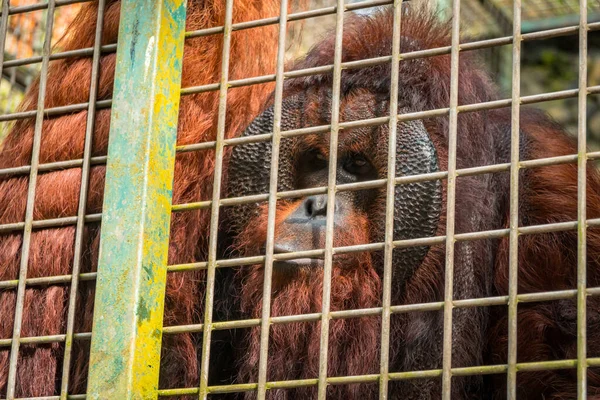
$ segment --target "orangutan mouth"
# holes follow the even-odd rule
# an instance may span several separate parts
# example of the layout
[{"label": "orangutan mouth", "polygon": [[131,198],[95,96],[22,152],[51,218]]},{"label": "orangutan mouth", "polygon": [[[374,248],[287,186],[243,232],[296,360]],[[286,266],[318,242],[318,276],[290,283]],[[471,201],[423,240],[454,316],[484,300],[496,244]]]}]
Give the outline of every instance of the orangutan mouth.
[{"label": "orangutan mouth", "polygon": [[320,258],[298,258],[300,259],[283,260],[274,262],[274,268],[285,270],[286,269],[311,268],[324,268],[324,260]]},{"label": "orangutan mouth", "polygon": [[[323,257],[303,257],[299,258],[286,260],[278,260],[274,261],[273,266],[277,269],[283,271],[287,271],[291,272],[298,269],[303,268],[324,268],[324,261]],[[291,252],[287,248],[278,246],[275,246],[274,251],[275,254],[282,254]]]}]

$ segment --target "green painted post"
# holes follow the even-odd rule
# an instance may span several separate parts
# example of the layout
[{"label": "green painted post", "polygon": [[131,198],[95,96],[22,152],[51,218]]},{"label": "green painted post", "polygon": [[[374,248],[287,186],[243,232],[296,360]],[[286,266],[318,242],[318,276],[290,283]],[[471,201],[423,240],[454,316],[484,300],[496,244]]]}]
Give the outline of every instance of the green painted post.
[{"label": "green painted post", "polygon": [[122,0],[114,87],[99,259],[87,395],[87,399],[153,399],[157,397],[171,205],[186,9],[184,0]]}]

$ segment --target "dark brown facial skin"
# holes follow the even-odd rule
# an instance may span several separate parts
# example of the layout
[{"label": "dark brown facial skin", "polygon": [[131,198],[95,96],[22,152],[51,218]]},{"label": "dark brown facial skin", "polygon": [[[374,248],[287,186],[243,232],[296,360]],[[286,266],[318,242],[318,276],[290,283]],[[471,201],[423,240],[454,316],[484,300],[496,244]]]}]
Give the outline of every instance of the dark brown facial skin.
[{"label": "dark brown facial skin", "polygon": [[[518,304],[518,362],[576,358],[576,310],[574,301]],[[576,230],[524,236],[519,239],[519,294],[576,288]],[[577,220],[577,167],[571,164],[524,170],[519,181],[519,226],[525,226]],[[455,307],[452,322],[452,368],[507,363],[507,307]],[[471,299],[508,295],[508,238],[455,242],[453,299]],[[397,313],[391,319],[389,369],[394,372],[441,369],[443,324],[442,311]],[[457,177],[455,234],[505,229],[509,226],[509,177],[507,173]],[[330,320],[328,363],[328,376],[379,374],[381,333],[380,316]],[[456,165],[460,169],[510,162],[510,109],[459,113],[457,131],[458,144]],[[318,323],[271,324],[268,359],[268,381],[317,378],[321,329]],[[334,256],[332,267],[331,311],[380,307],[382,295],[382,252],[357,252]],[[322,309],[323,271],[321,259],[274,263],[270,315],[277,316],[319,313]],[[445,246],[428,247],[414,268],[406,268],[406,259],[417,259],[403,249],[395,249],[392,264],[392,305],[439,302],[444,299]],[[450,103],[450,57],[446,55],[417,60],[407,59],[400,62],[399,106],[403,113],[447,108]],[[337,193],[333,240],[335,247],[382,241],[385,190],[378,188],[363,191]],[[387,177],[387,124],[377,127],[339,130],[337,184]],[[275,250],[279,253],[324,247],[325,196],[278,201],[275,225]],[[329,149],[328,134],[282,139],[277,191],[323,186],[327,184]],[[348,121],[388,116],[389,105],[390,64],[342,71],[340,121]],[[285,85],[282,121],[283,131],[330,124],[332,76],[328,74],[291,79]],[[544,114],[522,106],[520,126],[520,160],[576,154],[576,144]],[[392,15],[386,12],[370,17],[353,17],[344,25],[343,63],[391,54]],[[450,45],[449,28],[429,13],[414,8],[402,16],[401,52],[405,53]],[[231,231],[235,236],[234,250],[240,255],[265,254],[267,206],[232,207]],[[518,372],[519,398],[574,399],[577,393],[575,371]],[[255,176],[268,169],[271,149],[266,145],[233,152],[229,167],[229,193],[233,196],[269,192],[251,179],[241,180],[235,175]],[[489,102],[501,98],[470,52],[460,52],[458,105]],[[452,399],[498,399],[506,397],[506,381],[503,375],[452,377]],[[262,316],[263,265],[240,268],[236,276],[241,314],[249,319]],[[399,127],[405,137],[425,131],[436,152],[438,171],[447,171],[449,121],[446,115]],[[390,399],[431,399],[441,397],[441,379],[396,380],[389,383]],[[239,382],[255,382],[260,353],[260,328],[249,331],[238,356]],[[327,37],[294,67],[301,69],[333,64],[334,35]],[[376,398],[377,384],[328,385],[328,399]],[[588,356],[600,356],[600,302],[588,297]],[[600,234],[590,229],[588,233],[588,286],[600,285]],[[587,168],[587,218],[600,217],[600,180],[596,169]],[[414,238],[446,235],[446,184],[444,179],[435,228],[431,234],[418,233]],[[312,386],[286,390],[268,390],[269,399],[315,398],[316,388]],[[588,397],[600,400],[600,374],[592,367],[588,371]],[[243,134],[269,133],[273,122],[262,115]],[[411,207],[396,202],[395,215],[410,210],[426,217],[432,212],[422,202],[419,207]],[[247,158],[260,157],[251,174],[235,163],[240,154]],[[400,217],[394,225],[412,220]],[[416,194],[428,189],[415,187]]]},{"label": "dark brown facial skin", "polygon": [[[325,242],[327,203],[327,193],[308,197],[294,203],[288,215],[277,227],[275,238],[275,253],[283,253],[324,248]],[[338,138],[338,147],[336,171],[336,181],[337,185],[377,179],[380,174],[375,164],[380,161],[372,157],[377,153],[373,151],[375,135],[369,130],[356,129],[348,131],[340,131]],[[311,135],[299,139],[295,151],[296,189],[302,189],[327,186],[329,167],[329,138],[324,135]],[[366,190],[338,192],[335,197],[334,216],[334,237],[344,235],[346,244],[364,244],[351,239],[351,232],[357,229],[364,230],[365,226],[357,226],[356,221],[366,217],[378,194],[378,190]],[[366,114],[364,106],[375,105],[372,96],[365,94],[347,98],[343,106],[342,118],[346,119],[357,114]],[[275,262],[276,273],[300,267],[323,268],[323,258],[303,259]],[[320,115],[309,115],[305,124],[316,125],[322,123]],[[337,255],[336,260],[352,258],[342,255]],[[357,105],[362,105],[362,113],[356,110]],[[315,120],[309,121],[312,116]]]}]

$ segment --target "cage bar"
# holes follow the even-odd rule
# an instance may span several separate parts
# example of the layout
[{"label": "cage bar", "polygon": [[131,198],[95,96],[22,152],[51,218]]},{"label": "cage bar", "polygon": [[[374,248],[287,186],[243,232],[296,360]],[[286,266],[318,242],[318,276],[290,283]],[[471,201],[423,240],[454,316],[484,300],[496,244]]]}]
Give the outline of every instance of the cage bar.
[{"label": "cage bar", "polygon": [[214,200],[211,209],[208,257],[208,265],[206,277],[206,288],[204,310],[204,323],[202,341],[199,387],[198,395],[199,399],[206,399],[208,394],[208,379],[210,363],[210,348],[212,332],[212,320],[215,285],[215,273],[217,254],[217,238],[219,226],[219,215],[220,209],[218,202],[220,196],[223,172],[223,141],[225,137],[227,101],[231,39],[231,30],[233,10],[233,0],[227,0],[225,7],[225,27],[223,37],[223,46],[221,62],[221,74],[219,98],[214,172],[212,198]]},{"label": "cage bar", "polygon": [[108,399],[156,398],[157,394],[166,271],[179,99],[186,10],[184,0],[170,0],[159,2],[140,2],[133,0],[122,0],[111,124],[96,292],[87,399]]},{"label": "cage bar", "polygon": [[513,28],[512,61],[511,141],[510,154],[510,168],[509,221],[509,286],[508,315],[507,394],[507,399],[512,400],[516,399],[517,379],[517,323],[518,267],[519,213],[519,177],[520,167],[519,163],[520,137],[520,87],[521,83],[520,74],[521,52],[521,0],[513,0]]},{"label": "cage bar", "polygon": [[393,7],[393,31],[391,63],[389,126],[386,191],[384,261],[383,279],[381,336],[379,396],[380,400],[386,400],[388,396],[390,329],[392,280],[393,276],[392,265],[394,248],[393,244],[394,228],[395,200],[396,155],[399,76],[401,27],[402,5],[402,0],[395,0]]},{"label": "cage bar", "polygon": [[333,239],[336,184],[338,140],[341,88],[343,28],[344,16],[344,0],[337,0],[335,35],[333,77],[331,101],[331,124],[329,150],[326,219],[326,227],[324,257],[323,287],[320,338],[319,370],[318,379],[318,400],[326,399],[329,331],[333,253]]},{"label": "cage bar", "polygon": [[281,0],[279,20],[278,47],[276,63],[276,82],[274,102],[273,126],[270,174],[267,222],[267,240],[265,252],[263,293],[262,304],[259,363],[258,368],[258,375],[257,396],[259,400],[265,399],[268,388],[266,384],[268,376],[268,354],[270,319],[271,303],[272,276],[274,256],[275,224],[277,205],[277,190],[280,144],[281,140],[281,122],[283,95],[285,44],[287,24],[288,0]]},{"label": "cage bar", "polygon": [[[579,32],[579,25],[560,28],[549,29],[523,34],[522,41],[529,41],[546,39],[575,34]],[[512,36],[461,43],[460,51],[469,51],[512,44]],[[527,96],[522,98],[522,104],[559,99],[566,97],[577,97],[578,88],[556,92],[548,92],[538,95]],[[450,54],[451,46],[422,50],[401,54],[401,58],[406,60]],[[333,65],[324,66],[290,71],[284,73],[285,78],[291,78],[332,72]],[[377,65],[390,62],[391,56],[384,56],[375,58],[342,63],[342,69],[346,69]],[[229,81],[230,88],[270,82],[275,81],[275,75],[260,76]],[[86,109],[87,103],[68,105],[44,109],[45,115],[58,115]],[[89,55],[93,53],[93,48],[75,50],[68,52],[61,52],[50,55],[50,60]],[[182,95],[219,90],[219,84],[215,83],[195,87],[181,88]],[[25,111],[0,115],[0,122],[35,117],[35,111]],[[41,56],[26,59],[10,60],[4,63],[5,68],[28,64],[41,62]],[[587,24],[588,31],[595,31],[600,30],[600,22],[592,22]],[[102,100],[97,102],[97,108],[106,108],[111,106],[112,100]],[[510,99],[504,101],[484,103],[489,104],[492,108],[510,106],[504,103]],[[102,46],[102,52],[115,52],[116,44]],[[460,112],[477,110],[469,108],[479,104],[459,106]],[[594,86],[587,89],[592,93],[600,92],[600,86]],[[214,149],[214,142],[201,143],[200,149],[211,143]],[[548,94],[552,98],[547,98]]]},{"label": "cage bar", "polygon": [[443,343],[442,366],[442,400],[450,400],[451,396],[452,361],[452,344],[453,290],[455,239],[455,211],[456,189],[457,130],[458,116],[458,88],[460,32],[460,0],[453,0],[452,7],[451,58],[450,93],[449,116],[449,124],[447,180],[446,196],[447,196],[445,255],[444,301],[443,316]]},{"label": "cage bar", "polygon": [[[59,7],[72,4],[88,2],[93,0],[59,0],[51,1],[50,1],[24,5],[20,6],[10,7],[6,13],[8,15],[14,15],[32,12],[42,10],[48,10],[52,7]],[[4,9],[1,13],[5,13]]]},{"label": "cage bar", "polygon": [[586,222],[587,208],[586,194],[587,184],[587,136],[586,117],[587,95],[586,89],[587,85],[587,53],[588,49],[587,36],[587,0],[579,0],[579,7],[580,20],[579,27],[578,90],[578,126],[577,139],[578,143],[577,184],[577,316],[577,394],[578,400],[587,399],[587,307],[586,297],[587,277],[587,226]]},{"label": "cage bar", "polygon": [[8,27],[8,18],[9,0],[2,0],[1,3],[2,13],[0,16],[0,76],[1,78],[4,66],[4,56],[5,44]]}]

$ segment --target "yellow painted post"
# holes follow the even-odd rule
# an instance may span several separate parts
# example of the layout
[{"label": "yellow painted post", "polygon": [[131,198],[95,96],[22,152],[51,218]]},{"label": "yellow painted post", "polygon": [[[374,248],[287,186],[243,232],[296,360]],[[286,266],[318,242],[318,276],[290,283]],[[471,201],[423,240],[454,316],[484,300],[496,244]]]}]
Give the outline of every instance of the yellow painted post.
[{"label": "yellow painted post", "polygon": [[157,398],[171,204],[186,10],[184,0],[122,0],[113,98],[98,272],[87,395],[87,399],[152,399]]}]

